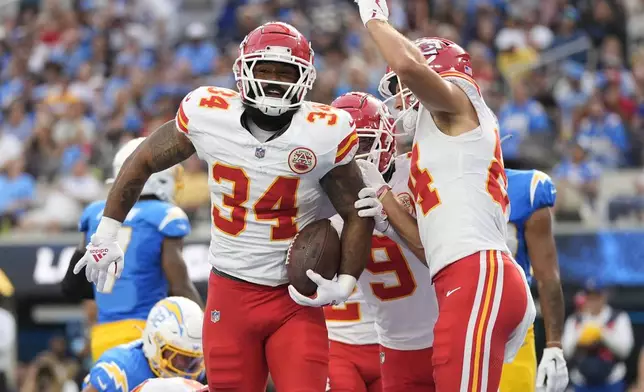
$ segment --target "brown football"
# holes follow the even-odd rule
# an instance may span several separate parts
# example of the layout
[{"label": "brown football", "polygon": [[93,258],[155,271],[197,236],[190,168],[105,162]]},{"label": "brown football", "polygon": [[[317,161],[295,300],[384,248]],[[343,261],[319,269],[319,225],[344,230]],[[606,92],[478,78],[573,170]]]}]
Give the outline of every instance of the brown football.
[{"label": "brown football", "polygon": [[332,279],[339,269],[341,257],[341,245],[338,233],[333,227],[328,219],[323,219],[311,223],[298,232],[292,242],[287,253],[286,264],[288,277],[291,284],[303,295],[310,296],[316,292],[318,286],[306,276],[306,270],[311,269],[327,279]]}]

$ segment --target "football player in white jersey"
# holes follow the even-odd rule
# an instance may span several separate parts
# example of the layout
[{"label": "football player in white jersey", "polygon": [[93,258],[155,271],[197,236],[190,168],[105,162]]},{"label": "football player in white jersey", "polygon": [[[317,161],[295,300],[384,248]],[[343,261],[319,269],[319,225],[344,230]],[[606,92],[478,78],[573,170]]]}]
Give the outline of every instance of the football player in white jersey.
[{"label": "football player in white jersey", "polygon": [[324,310],[329,339],[329,377],[327,391],[336,392],[378,392],[382,391],[378,334],[375,329],[375,310],[367,304],[360,289],[357,285],[350,297],[342,304],[325,306]]},{"label": "football player in white jersey", "polygon": [[382,94],[396,97],[396,106],[401,109],[412,93],[417,104],[407,111],[416,113],[409,184],[416,203],[417,219],[413,219],[397,202],[386,183],[374,176],[366,181],[371,189],[362,190],[362,196],[373,196],[382,202],[392,226],[410,245],[410,249],[427,262],[436,291],[440,312],[434,331],[433,363],[436,388],[442,391],[497,391],[503,362],[513,359],[534,319],[536,311],[523,271],[512,258],[505,243],[509,206],[503,162],[496,118],[485,103],[473,78],[469,54],[453,42],[440,38],[427,38],[411,42],[388,24],[387,2],[380,0],[358,0],[360,15],[370,35],[390,68],[379,86]]},{"label": "football player in white jersey", "polygon": [[[329,106],[303,101],[315,79],[314,56],[308,40],[293,27],[285,23],[270,22],[251,31],[241,44],[234,71],[239,92],[215,87],[200,87],[186,96],[181,103],[175,121],[168,122],[150,135],[127,160],[111,188],[101,222],[76,270],[87,264],[87,276],[102,290],[108,273],[119,275],[122,270],[122,252],[116,241],[116,232],[151,174],[183,161],[195,153],[208,163],[212,205],[212,225],[209,261],[212,265],[204,325],[204,352],[208,384],[211,391],[218,390],[253,392],[264,391],[269,371],[278,391],[324,391],[328,372],[328,339],[322,306],[345,301],[352,292],[368,258],[373,219],[359,217],[354,206],[364,182],[354,158],[358,143],[353,120],[347,113]],[[342,237],[342,254],[337,280],[326,280],[312,271],[306,273],[319,285],[315,295],[307,298],[288,285],[285,258],[291,240],[303,226],[320,218],[329,199],[347,224]]]},{"label": "football player in white jersey", "polygon": [[[382,383],[384,392],[418,392],[434,390],[432,362],[433,329],[438,315],[438,307],[433,286],[426,281],[428,272],[426,267],[407,247],[386,220],[376,218],[376,230],[373,235],[371,255],[364,271],[358,281],[360,289],[369,305],[376,310],[375,323],[380,342]],[[387,181],[398,203],[408,209],[408,213],[413,214],[413,201],[408,189],[410,154],[402,154],[395,158],[394,119],[383,102],[368,94],[352,92],[337,98],[331,105],[349,112],[355,121],[360,144],[356,158],[363,158],[358,165],[370,167],[377,171],[379,176]],[[332,223],[341,232],[342,218],[332,217]]]}]

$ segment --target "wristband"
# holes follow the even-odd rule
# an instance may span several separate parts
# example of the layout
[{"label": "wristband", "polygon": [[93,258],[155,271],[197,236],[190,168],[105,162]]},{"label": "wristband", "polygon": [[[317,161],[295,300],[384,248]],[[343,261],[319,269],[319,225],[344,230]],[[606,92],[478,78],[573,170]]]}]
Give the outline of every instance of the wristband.
[{"label": "wristband", "polygon": [[377,197],[379,201],[383,201],[382,200],[387,193],[391,188],[390,186],[385,184],[378,189],[376,193],[376,197]]},{"label": "wristband", "polygon": [[107,217],[103,216],[100,221],[96,231],[96,235],[101,238],[116,239],[118,231],[121,227],[122,223],[112,218]]}]

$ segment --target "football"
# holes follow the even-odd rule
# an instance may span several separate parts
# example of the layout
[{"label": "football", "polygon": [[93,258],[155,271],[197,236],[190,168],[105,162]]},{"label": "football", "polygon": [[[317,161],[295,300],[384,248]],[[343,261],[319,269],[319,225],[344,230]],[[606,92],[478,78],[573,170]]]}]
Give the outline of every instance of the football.
[{"label": "football", "polygon": [[306,270],[311,269],[327,279],[332,279],[339,269],[341,257],[341,245],[339,235],[328,219],[322,219],[309,224],[296,234],[288,250],[286,259],[287,273],[290,282],[302,295],[311,296],[317,291],[317,285],[306,276]]}]

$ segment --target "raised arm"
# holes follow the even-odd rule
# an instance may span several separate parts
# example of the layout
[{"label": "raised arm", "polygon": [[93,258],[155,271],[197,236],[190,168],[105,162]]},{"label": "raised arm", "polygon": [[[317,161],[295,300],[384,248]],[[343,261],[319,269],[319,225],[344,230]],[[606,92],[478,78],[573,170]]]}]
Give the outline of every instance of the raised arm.
[{"label": "raised arm", "polygon": [[161,126],[149,136],[145,140],[126,160],[109,192],[103,216],[122,222],[138,199],[147,180],[154,173],[164,170],[189,158],[195,151],[192,142],[177,129],[174,119]]},{"label": "raised arm", "polygon": [[381,54],[404,87],[409,88],[425,107],[431,111],[455,114],[467,113],[470,109],[471,105],[467,96],[462,89],[452,83],[445,80],[436,72],[428,66],[428,62],[418,48],[385,20],[371,19],[366,24],[367,30],[379,49]]},{"label": "raised arm", "polygon": [[370,218],[360,218],[354,204],[358,199],[358,194],[365,185],[360,170],[355,161],[351,161],[344,165],[335,167],[322,178],[320,183],[338,213],[344,221],[344,226],[341,237],[342,249],[341,263],[338,275],[346,274],[358,279],[365,267],[370,255],[371,242],[374,226],[374,220]]}]

